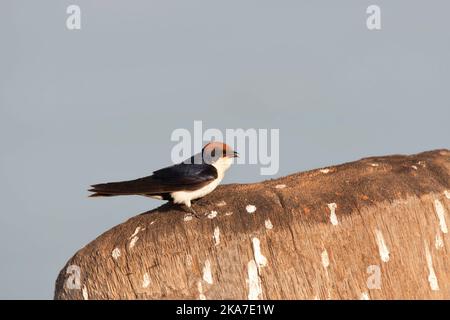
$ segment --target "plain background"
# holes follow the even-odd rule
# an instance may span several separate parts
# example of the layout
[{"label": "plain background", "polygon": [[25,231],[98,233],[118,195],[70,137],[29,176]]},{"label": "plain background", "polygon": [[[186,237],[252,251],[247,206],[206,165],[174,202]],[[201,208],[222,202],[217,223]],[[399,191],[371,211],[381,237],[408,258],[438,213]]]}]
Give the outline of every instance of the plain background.
[{"label": "plain background", "polygon": [[[205,128],[280,128],[280,170],[276,177],[299,171],[355,160],[365,156],[399,153],[413,153],[439,148],[449,148],[450,127],[449,82],[450,78],[449,1],[324,1],[174,0],[144,1],[106,0],[40,1],[2,0],[0,6],[0,298],[52,298],[55,278],[67,260],[79,249],[105,231],[131,217],[158,206],[161,202],[137,197],[88,199],[86,189],[92,183],[141,177],[170,163],[170,152],[175,143],[170,141],[171,132],[178,128],[193,129],[193,120],[202,120]],[[254,182],[269,178],[259,176],[259,165],[237,165],[228,173],[225,182]],[[70,31],[66,28],[66,7],[71,4],[80,5],[82,12],[82,30]],[[371,3],[381,6],[382,30],[370,32],[366,26],[366,9]]]}]

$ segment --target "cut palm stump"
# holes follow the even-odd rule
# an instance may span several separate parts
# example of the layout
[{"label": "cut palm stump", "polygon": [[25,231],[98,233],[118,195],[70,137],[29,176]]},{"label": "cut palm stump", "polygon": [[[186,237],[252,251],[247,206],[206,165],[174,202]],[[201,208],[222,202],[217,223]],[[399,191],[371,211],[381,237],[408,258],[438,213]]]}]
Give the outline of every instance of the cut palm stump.
[{"label": "cut palm stump", "polygon": [[205,215],[199,220],[180,211],[179,207],[166,204],[152,211],[136,216],[104,233],[74,255],[60,273],[56,282],[55,299],[431,299],[450,299],[450,243],[448,231],[450,204],[450,150],[437,150],[409,156],[400,155],[366,158],[355,162],[291,175],[279,179],[244,185],[233,184],[222,186],[208,196],[196,202],[196,210]]}]

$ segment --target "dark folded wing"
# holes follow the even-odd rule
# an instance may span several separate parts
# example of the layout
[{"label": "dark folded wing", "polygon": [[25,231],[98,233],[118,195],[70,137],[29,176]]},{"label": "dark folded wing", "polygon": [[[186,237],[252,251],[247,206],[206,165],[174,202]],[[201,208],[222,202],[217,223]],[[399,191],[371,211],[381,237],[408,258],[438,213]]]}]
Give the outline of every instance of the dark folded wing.
[{"label": "dark folded wing", "polygon": [[89,191],[97,193],[92,196],[123,195],[139,194],[148,195],[154,195],[178,191],[186,191],[195,190],[206,185],[217,178],[217,171],[214,166],[207,164],[183,164],[183,163],[155,171],[153,175],[134,180],[101,184],[92,185]]},{"label": "dark folded wing", "polygon": [[153,173],[153,178],[160,180],[165,184],[170,185],[195,185],[199,183],[208,183],[217,178],[218,177],[216,168],[214,166],[207,164],[186,164],[182,163],[180,164],[168,167],[158,170]]}]

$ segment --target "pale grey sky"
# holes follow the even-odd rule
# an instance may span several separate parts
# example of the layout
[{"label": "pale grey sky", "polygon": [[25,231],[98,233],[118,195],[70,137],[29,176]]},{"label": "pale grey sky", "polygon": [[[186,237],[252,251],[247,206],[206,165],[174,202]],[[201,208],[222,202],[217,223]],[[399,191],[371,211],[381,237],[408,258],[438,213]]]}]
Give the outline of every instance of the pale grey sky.
[{"label": "pale grey sky", "polygon": [[[155,207],[161,202],[137,197],[88,199],[86,189],[91,183],[140,177],[170,163],[171,133],[176,128],[193,129],[193,120],[202,120],[205,128],[280,128],[280,176],[295,172],[358,159],[362,157],[395,153],[413,153],[438,148],[449,148],[450,19],[450,1],[365,1],[361,0],[331,1],[206,1],[44,0],[40,1],[2,0],[0,4],[0,195],[0,298],[52,298],[55,278],[67,260],[80,248],[108,229],[130,217]],[[259,175],[259,167],[239,165],[232,168],[224,182],[254,182],[267,178]],[[381,7],[382,30],[370,32],[366,27],[366,7],[374,3]],[[82,30],[66,30],[66,7],[71,4],[80,5],[82,12]]]}]

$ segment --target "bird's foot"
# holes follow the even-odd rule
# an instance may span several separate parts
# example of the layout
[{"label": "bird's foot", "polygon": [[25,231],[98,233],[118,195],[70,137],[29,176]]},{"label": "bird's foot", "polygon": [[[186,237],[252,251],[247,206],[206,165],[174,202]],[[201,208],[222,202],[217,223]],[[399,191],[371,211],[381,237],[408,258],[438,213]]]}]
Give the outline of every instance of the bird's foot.
[{"label": "bird's foot", "polygon": [[193,206],[188,206],[184,204],[182,204],[182,206],[185,212],[189,213],[193,216],[198,219],[201,217],[194,209],[194,208],[191,207]]}]

